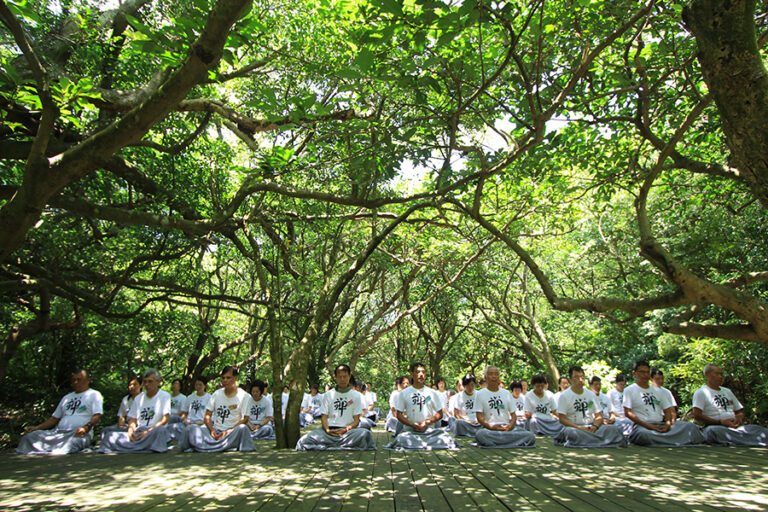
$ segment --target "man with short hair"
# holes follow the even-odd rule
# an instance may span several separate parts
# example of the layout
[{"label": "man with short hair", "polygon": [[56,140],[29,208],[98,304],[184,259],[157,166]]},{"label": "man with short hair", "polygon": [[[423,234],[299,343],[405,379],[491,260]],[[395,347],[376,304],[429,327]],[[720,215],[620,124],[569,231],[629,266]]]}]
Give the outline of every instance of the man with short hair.
[{"label": "man with short hair", "polygon": [[625,415],[635,423],[629,435],[629,441],[634,444],[645,446],[674,447],[702,444],[704,440],[699,427],[691,423],[685,422],[672,422],[672,415],[673,406],[667,395],[658,388],[650,385],[650,366],[647,361],[639,360],[634,363],[633,370],[636,382],[624,391],[624,405]]},{"label": "man with short hair", "polygon": [[694,392],[693,399],[693,415],[695,419],[705,425],[703,432],[706,442],[710,444],[751,447],[756,446],[763,447],[768,446],[768,429],[758,425],[744,425],[745,417],[744,408],[737,398],[730,389],[722,386],[724,378],[722,368],[713,364],[706,364],[703,370],[707,383]]},{"label": "man with short hair", "polygon": [[551,437],[555,437],[564,428],[556,414],[556,405],[553,393],[546,389],[547,381],[546,377],[540,373],[532,377],[531,382],[534,388],[525,395],[525,415],[529,419],[528,428],[534,435],[545,435]]},{"label": "man with short hair", "polygon": [[[250,402],[247,408],[247,416],[248,420],[246,424],[249,428],[251,432],[251,438],[255,440],[275,439],[275,433],[273,425],[273,406],[270,398],[265,396],[266,384],[264,381],[257,379],[251,385],[251,397]],[[313,390],[317,392],[317,386],[313,386]]]},{"label": "man with short hair", "polygon": [[[536,436],[527,430],[515,429],[517,421],[517,408],[515,399],[509,391],[500,387],[500,373],[498,368],[494,366],[488,366],[483,374],[487,384],[485,389],[478,391],[473,410],[476,414],[477,420],[482,427],[475,433],[478,446],[485,448],[513,448],[534,446]],[[519,392],[523,387],[518,383]]]},{"label": "man with short hair", "polygon": [[77,368],[71,374],[71,386],[73,391],[62,398],[51,416],[41,424],[28,428],[22,437],[16,450],[16,454],[67,454],[80,452],[86,449],[92,444],[93,438],[92,428],[99,422],[103,412],[103,398],[99,392],[90,388],[90,375],[87,370]]},{"label": "man with short hair", "polygon": [[626,387],[627,381],[626,377],[622,374],[618,374],[614,380],[614,389],[608,392],[608,396],[611,402],[611,413],[609,417],[613,422],[622,432],[625,437],[628,437],[635,423],[625,416],[623,403],[624,397],[624,392]]},{"label": "man with short hair", "polygon": [[677,421],[677,403],[672,392],[668,388],[664,387],[664,375],[662,371],[656,367],[651,370],[651,379],[650,383],[654,386],[658,388],[667,395],[668,400],[672,405],[672,422]]},{"label": "man with short hair", "polygon": [[396,414],[397,397],[401,391],[410,385],[410,380],[407,374],[396,378],[395,382],[396,386],[395,390],[390,393],[389,402],[390,409],[386,418],[385,425],[385,429],[390,432],[397,434],[401,431],[402,425],[398,420]]},{"label": "man with short hair", "polygon": [[474,411],[474,407],[477,394],[475,390],[477,381],[475,376],[468,373],[460,380],[462,390],[451,399],[452,405],[449,409],[449,421],[448,430],[454,433],[454,437],[475,437],[476,433],[482,426],[477,422],[477,417]]},{"label": "man with short hair", "polygon": [[353,389],[350,384],[352,376],[350,367],[345,364],[338,364],[334,370],[334,378],[337,386],[323,394],[323,400],[320,411],[321,415],[321,427],[301,437],[296,446],[296,451],[315,450],[375,450],[376,446],[370,431],[362,428],[358,428],[362,411],[362,398],[359,392]]},{"label": "man with short hair", "polygon": [[570,386],[562,392],[557,404],[557,410],[559,419],[564,428],[554,439],[554,444],[567,447],[626,447],[626,441],[619,429],[614,425],[605,425],[596,395],[591,390],[584,387],[585,382],[584,371],[580,366],[574,366],[569,369],[569,380]]},{"label": "man with short hair", "polygon": [[616,421],[611,416],[611,411],[612,405],[610,400],[607,395],[602,392],[602,383],[601,378],[597,376],[590,378],[589,384],[590,390],[596,395],[599,407],[602,414],[604,424],[612,424]]},{"label": "man with short hair", "polygon": [[171,438],[166,427],[170,414],[170,394],[160,389],[162,378],[158,370],[153,368],[144,372],[142,376],[142,384],[145,391],[137,396],[128,414],[128,427],[127,432],[111,432],[102,436],[101,446],[98,451],[102,453],[137,453],[166,452]]},{"label": "man with short hair", "polygon": [[237,450],[242,452],[254,450],[254,445],[250,436],[251,431],[246,425],[249,419],[247,407],[251,396],[238,386],[238,367],[228,365],[223,368],[220,374],[222,387],[213,393],[206,408],[204,419],[204,426],[191,426],[188,432],[189,449],[200,452],[219,452],[231,450]]},{"label": "man with short hair", "polygon": [[403,424],[403,430],[384,448],[389,449],[420,449],[424,450],[439,449],[452,449],[457,447],[454,438],[438,426],[443,416],[443,403],[441,395],[435,390],[425,386],[426,376],[426,368],[421,362],[415,362],[410,365],[409,369],[411,376],[411,386],[405,389],[399,394],[396,408],[398,420]]}]

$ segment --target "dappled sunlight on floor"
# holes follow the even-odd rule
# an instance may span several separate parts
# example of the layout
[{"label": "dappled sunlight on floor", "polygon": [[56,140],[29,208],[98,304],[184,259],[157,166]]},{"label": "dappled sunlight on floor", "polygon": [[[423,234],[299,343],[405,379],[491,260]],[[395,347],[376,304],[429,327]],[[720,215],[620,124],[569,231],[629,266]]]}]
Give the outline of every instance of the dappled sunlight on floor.
[{"label": "dappled sunlight on floor", "polygon": [[[767,449],[717,448],[656,449],[633,447],[622,449],[567,449],[554,447],[548,438],[538,438],[534,450],[483,450],[467,446],[455,452],[293,452],[273,450],[271,441],[258,442],[258,451],[249,453],[200,454],[108,455],[87,454],[62,457],[6,456],[0,463],[0,509],[4,511],[46,511],[152,510],[161,505],[165,510],[319,510],[467,510],[617,510],[768,510],[768,477],[765,471]],[[376,431],[377,444],[382,447],[390,436]]]}]

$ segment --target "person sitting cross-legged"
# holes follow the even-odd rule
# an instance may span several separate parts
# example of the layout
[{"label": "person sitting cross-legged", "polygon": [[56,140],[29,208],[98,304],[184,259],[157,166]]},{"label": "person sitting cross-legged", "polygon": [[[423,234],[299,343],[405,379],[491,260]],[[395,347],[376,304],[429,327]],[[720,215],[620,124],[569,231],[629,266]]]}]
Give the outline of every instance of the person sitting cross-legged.
[{"label": "person sitting cross-legged", "polygon": [[336,383],[336,387],[324,393],[320,411],[322,427],[302,436],[296,446],[296,451],[315,450],[375,450],[376,446],[370,430],[358,428],[362,410],[362,399],[361,394],[350,387],[351,371],[349,365],[341,364],[334,369],[334,379]]},{"label": "person sitting cross-legged", "polygon": [[511,384],[511,391],[514,407],[513,413],[516,417],[516,426],[520,428],[528,429],[528,425],[529,421],[527,416],[525,413],[525,395],[523,388],[522,381],[513,381]]},{"label": "person sitting cross-legged", "polygon": [[323,395],[319,393],[319,389],[318,385],[314,384],[310,386],[310,393],[304,396],[301,406],[300,422],[300,426],[304,427],[305,426],[315,422],[315,420],[320,419],[320,411]]},{"label": "person sitting cross-legged", "polygon": [[673,422],[677,421],[678,417],[677,410],[677,402],[674,396],[670,390],[664,386],[664,375],[662,371],[656,367],[651,370],[651,377],[650,384],[658,388],[667,395],[669,401],[672,405],[672,420]]},{"label": "person sitting cross-legged", "polygon": [[598,405],[601,410],[604,424],[612,424],[616,421],[611,415],[612,404],[610,399],[606,394],[602,393],[602,382],[601,378],[597,376],[593,376],[589,381],[589,387],[597,397]]},{"label": "person sitting cross-legged", "polygon": [[99,392],[90,388],[90,375],[86,370],[77,368],[71,373],[71,385],[73,392],[69,393],[62,398],[51,416],[41,424],[27,429],[16,450],[16,454],[51,454],[55,455],[76,453],[87,449],[93,441],[92,429],[99,422],[103,412],[103,398]]},{"label": "person sitting cross-legged", "polygon": [[459,393],[452,398],[453,407],[449,407],[449,421],[448,430],[454,433],[454,437],[475,437],[476,433],[482,426],[477,422],[477,417],[474,411],[475,399],[477,398],[476,385],[476,379],[474,375],[468,373],[460,380],[462,389]]},{"label": "person sitting cross-legged", "polygon": [[551,437],[555,437],[563,429],[556,412],[556,405],[553,393],[546,389],[547,381],[545,376],[541,374],[532,376],[531,383],[534,388],[525,395],[525,414],[529,420],[528,429],[536,435],[545,435]]},{"label": "person sitting cross-legged", "polygon": [[488,366],[485,372],[486,389],[478,391],[474,404],[474,410],[478,421],[482,427],[475,435],[478,446],[486,448],[512,448],[533,446],[535,442],[535,435],[527,430],[515,428],[517,423],[516,402],[512,395],[508,390],[500,388],[500,370],[494,366]]},{"label": "person sitting cross-legged", "polygon": [[204,418],[204,426],[191,426],[188,432],[189,449],[199,452],[218,452],[236,450],[243,452],[255,450],[251,435],[251,431],[248,427],[248,413],[247,408],[251,396],[238,386],[238,368],[233,366],[225,366],[220,373],[222,387],[213,393],[206,407],[206,412]]},{"label": "person sitting cross-legged", "polygon": [[608,396],[611,402],[611,409],[609,418],[622,432],[625,437],[628,437],[634,425],[630,419],[626,417],[623,404],[624,396],[627,380],[624,375],[618,374],[614,381],[614,389],[609,391]]},{"label": "person sitting cross-legged", "polygon": [[426,367],[421,363],[415,362],[410,365],[411,385],[399,394],[396,408],[398,420],[403,424],[402,431],[384,448],[397,450],[404,449],[431,450],[436,449],[452,449],[458,447],[453,437],[443,429],[439,427],[443,412],[443,400],[438,391],[425,386],[426,376]]},{"label": "person sitting cross-legged", "polygon": [[385,421],[385,429],[391,433],[398,434],[402,429],[402,425],[397,418],[396,411],[397,398],[400,392],[411,384],[408,375],[402,375],[404,376],[397,377],[395,382],[396,388],[395,390],[391,392],[389,399],[389,404],[390,408]]},{"label": "person sitting cross-legged", "polygon": [[200,426],[204,425],[205,409],[211,397],[207,392],[207,378],[200,376],[195,379],[194,384],[195,393],[191,393],[186,399],[181,411],[182,422],[172,423],[167,426],[171,438],[176,439],[181,450],[189,449],[188,436],[191,426],[196,425]]},{"label": "person sitting cross-legged", "polygon": [[744,408],[737,398],[730,389],[722,386],[723,380],[723,372],[721,368],[713,364],[707,364],[703,369],[707,384],[696,390],[693,396],[693,413],[694,419],[704,424],[703,434],[707,443],[720,445],[754,447],[768,447],[768,429],[758,425],[744,425],[745,417]]},{"label": "person sitting cross-legged", "polygon": [[[251,431],[251,438],[255,440],[260,439],[275,439],[275,433],[273,423],[274,418],[273,413],[273,406],[270,398],[265,396],[266,384],[264,381],[256,379],[251,386],[251,398],[247,410],[248,421],[246,424]],[[314,387],[315,391],[318,388]]]},{"label": "person sitting cross-legged", "polygon": [[605,425],[596,395],[590,390],[584,387],[585,382],[584,371],[580,366],[574,366],[569,369],[570,387],[563,391],[557,403],[558,417],[564,428],[554,439],[554,444],[567,447],[625,447],[627,443],[620,430],[614,425]]},{"label": "person sitting cross-legged", "polygon": [[128,378],[127,385],[128,394],[123,397],[117,411],[117,416],[118,420],[117,424],[111,425],[104,428],[100,431],[102,436],[110,432],[119,431],[127,431],[128,426],[127,415],[133,402],[140,392],[141,394],[141,379],[137,376],[133,375]]},{"label": "person sitting cross-legged", "polygon": [[697,445],[705,442],[700,428],[695,424],[682,421],[673,422],[672,416],[673,406],[666,393],[657,387],[650,385],[650,367],[648,362],[640,360],[633,364],[633,373],[636,380],[635,384],[627,387],[624,393],[624,403],[625,415],[635,423],[630,432],[629,441],[634,444],[645,446],[671,447]]},{"label": "person sitting cross-legged", "polygon": [[148,369],[142,376],[142,384],[145,391],[136,397],[128,414],[128,427],[127,432],[110,432],[102,435],[99,453],[137,453],[166,452],[171,439],[167,426],[170,414],[170,394],[160,389],[162,378],[157,369]]}]

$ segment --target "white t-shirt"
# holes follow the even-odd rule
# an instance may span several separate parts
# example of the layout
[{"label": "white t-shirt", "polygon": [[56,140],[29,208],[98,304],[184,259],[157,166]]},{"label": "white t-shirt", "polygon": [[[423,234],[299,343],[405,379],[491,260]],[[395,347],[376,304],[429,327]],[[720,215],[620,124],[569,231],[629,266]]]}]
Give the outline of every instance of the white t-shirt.
[{"label": "white t-shirt", "polygon": [[[399,393],[396,409],[397,410],[405,413],[409,420],[414,423],[419,423],[427,420],[443,409],[442,398],[438,391],[432,389],[425,386],[419,389],[410,386]],[[411,428],[405,427],[409,430]]]},{"label": "white t-shirt", "polygon": [[170,414],[170,394],[160,389],[153,398],[148,398],[145,391],[139,394],[134,401],[127,417],[136,419],[136,423],[138,427],[151,427],[161,421],[166,414]]},{"label": "white t-shirt", "polygon": [[598,404],[604,419],[609,419],[611,410],[612,408],[612,404],[610,398],[604,393],[600,392],[597,396]]},{"label": "white t-shirt", "polygon": [[693,406],[701,410],[705,416],[717,420],[729,419],[735,417],[735,412],[743,409],[742,405],[730,389],[720,386],[720,390],[715,390],[706,385],[704,385],[694,392],[693,399]]},{"label": "white t-shirt", "polygon": [[557,412],[566,416],[569,421],[579,426],[589,426],[594,424],[595,414],[601,412],[596,395],[590,389],[584,388],[581,394],[577,394],[570,387],[562,392],[557,403]]},{"label": "white t-shirt", "polygon": [[662,390],[662,392],[666,394],[669,402],[673,407],[677,407],[677,403],[672,393],[668,388],[664,387],[659,387],[658,389]]},{"label": "white t-shirt", "polygon": [[340,392],[336,389],[332,389],[323,394],[322,404],[320,410],[320,415],[327,415],[327,423],[329,427],[345,427],[353,423],[355,415],[361,415],[362,407],[362,398],[360,393],[353,389],[350,389],[346,392]]},{"label": "white t-shirt", "polygon": [[[562,391],[557,391],[559,392],[554,393],[554,398],[556,406],[559,403],[559,399],[562,393]],[[555,410],[555,412],[557,412],[557,406]]]},{"label": "white t-shirt", "polygon": [[285,416],[287,409],[288,402],[290,394],[291,393],[281,393],[281,402],[282,416]]},{"label": "white t-shirt", "polygon": [[458,411],[461,418],[472,423],[477,423],[476,413],[474,410],[475,404],[478,394],[477,390],[471,395],[466,394],[466,392],[462,391],[451,398],[455,400],[454,410]]},{"label": "white t-shirt", "polygon": [[312,397],[311,393],[306,395],[305,396],[300,409],[304,410],[309,407],[312,410],[318,410],[321,406],[323,398],[323,394],[318,393]]},{"label": "white t-shirt", "polygon": [[251,395],[247,411],[247,415],[251,424],[256,425],[262,423],[266,417],[273,417],[273,406],[270,398],[262,396],[259,401],[255,401]]},{"label": "white t-shirt", "polygon": [[552,418],[551,413],[556,412],[557,407],[553,393],[545,389],[542,397],[538,397],[533,390],[529,391],[526,395],[525,400],[525,411],[531,413],[532,417],[543,418]]},{"label": "white t-shirt", "polygon": [[68,431],[75,430],[87,424],[95,414],[103,414],[103,399],[101,393],[93,389],[88,389],[81,393],[71,392],[64,396],[60,401],[52,415],[54,417],[59,419],[57,426],[58,429]]},{"label": "white t-shirt", "polygon": [[396,409],[397,405],[397,398],[400,392],[400,390],[395,390],[393,391],[392,391],[389,398],[389,402],[390,408],[392,408]]},{"label": "white t-shirt", "polygon": [[608,396],[611,402],[611,411],[615,414],[620,416],[624,416],[624,408],[623,403],[624,397],[624,393],[614,389],[608,392]]},{"label": "white t-shirt", "polygon": [[447,411],[449,398],[449,394],[447,390],[441,392],[441,391],[437,390],[436,393],[440,396],[441,402],[441,408]]},{"label": "white t-shirt", "polygon": [[519,397],[515,398],[512,394],[512,399],[514,403],[515,407],[514,411],[515,415],[519,418],[525,418],[525,396],[521,393]]},{"label": "white t-shirt", "polygon": [[178,415],[184,410],[184,406],[186,402],[186,396],[180,393],[176,396],[171,396],[171,415]]},{"label": "white t-shirt", "polygon": [[117,416],[120,417],[126,417],[134,401],[135,397],[131,397],[130,395],[125,395],[122,399],[120,405],[118,409]]},{"label": "white t-shirt", "polygon": [[624,390],[624,407],[630,409],[641,420],[647,423],[660,423],[664,422],[664,410],[672,406],[668,399],[667,394],[658,388],[651,385],[647,388],[641,388],[636,382]]},{"label": "white t-shirt", "polygon": [[226,396],[224,387],[213,393],[209,402],[206,407],[206,411],[212,411],[212,422],[214,430],[225,431],[234,427],[243,417],[248,415],[247,411],[250,395],[240,388],[237,388],[236,395],[230,398]]},{"label": "white t-shirt", "polygon": [[500,388],[495,392],[485,388],[476,392],[477,396],[474,403],[473,412],[478,413],[482,413],[484,420],[491,425],[505,425],[510,424],[510,414],[516,413],[516,402],[511,393],[507,389]]},{"label": "white t-shirt", "polygon": [[206,407],[211,399],[211,395],[206,392],[203,396],[199,396],[195,393],[187,396],[183,410],[187,413],[187,423],[202,424],[204,419]]}]

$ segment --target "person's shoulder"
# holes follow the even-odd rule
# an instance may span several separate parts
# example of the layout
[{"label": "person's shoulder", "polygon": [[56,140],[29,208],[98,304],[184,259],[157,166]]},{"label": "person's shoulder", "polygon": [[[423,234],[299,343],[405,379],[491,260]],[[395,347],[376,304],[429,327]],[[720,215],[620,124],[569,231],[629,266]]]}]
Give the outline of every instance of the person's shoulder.
[{"label": "person's shoulder", "polygon": [[[554,398],[554,393],[549,390],[544,390],[544,394],[543,398],[545,399]],[[535,393],[532,395],[535,396]],[[528,393],[531,394],[532,394],[532,393]]]},{"label": "person's shoulder", "polygon": [[170,400],[171,398],[171,396],[169,392],[163,390],[159,390],[157,394],[157,398],[160,399],[165,399]]},{"label": "person's shoulder", "polygon": [[93,397],[94,398],[100,399],[104,400],[103,399],[102,393],[97,390],[92,388],[87,389],[84,393],[83,391],[83,396]]}]

